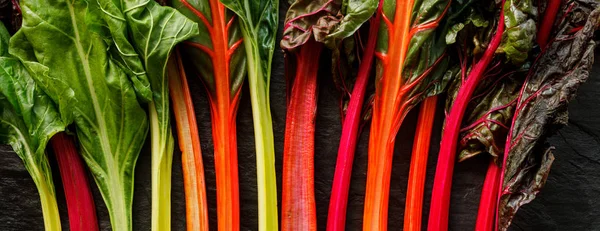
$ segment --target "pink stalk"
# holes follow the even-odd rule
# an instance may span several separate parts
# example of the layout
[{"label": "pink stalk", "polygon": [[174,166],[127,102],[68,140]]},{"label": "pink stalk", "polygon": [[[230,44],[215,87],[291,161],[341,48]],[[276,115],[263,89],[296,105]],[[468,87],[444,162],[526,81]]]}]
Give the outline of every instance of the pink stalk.
[{"label": "pink stalk", "polygon": [[[457,144],[460,132],[460,128],[466,108],[475,90],[482,78],[485,71],[492,60],[496,51],[500,44],[505,27],[504,22],[504,12],[502,7],[496,32],[488,47],[481,58],[473,67],[466,80],[460,88],[457,96],[446,119],[446,124],[444,128],[436,170],[433,187],[428,226],[428,231],[444,231],[448,229],[448,221],[452,180],[453,170],[456,159]],[[502,0],[501,6],[504,6],[505,0]]]},{"label": "pink stalk", "polygon": [[475,231],[489,231],[494,230],[494,222],[496,210],[496,203],[500,181],[500,177],[501,169],[494,161],[490,161],[483,187],[481,195],[479,208],[476,222]]},{"label": "pink stalk", "polygon": [[51,145],[57,159],[65,195],[67,205],[70,229],[74,231],[99,231],[96,213],[95,206],[87,176],[86,170],[82,159],[78,154],[73,138],[61,131],[52,137],[51,141]]},{"label": "pink stalk", "polygon": [[[345,224],[346,212],[353,160],[358,138],[363,105],[369,77],[374,57],[381,14],[375,14],[375,17],[370,21],[368,42],[361,62],[359,68],[356,81],[352,91],[347,111],[342,128],[342,133],[338,153],[328,214],[327,227],[327,231],[341,231],[345,230]],[[380,0],[379,9],[384,1]]]},{"label": "pink stalk", "polygon": [[547,7],[544,14],[537,36],[537,42],[541,48],[545,48],[548,42],[549,38],[554,22],[559,10],[561,4],[561,0],[548,0]]}]

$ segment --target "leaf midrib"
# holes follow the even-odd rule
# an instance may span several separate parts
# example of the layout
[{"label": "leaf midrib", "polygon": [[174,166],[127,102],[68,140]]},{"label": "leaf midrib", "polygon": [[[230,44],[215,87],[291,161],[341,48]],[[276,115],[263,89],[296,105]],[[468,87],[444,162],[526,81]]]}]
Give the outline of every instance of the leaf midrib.
[{"label": "leaf midrib", "polygon": [[[109,196],[106,198],[112,198],[117,200],[119,202],[110,201],[114,203],[109,203],[112,208],[117,204],[124,202],[124,199],[120,193],[112,193],[115,192],[120,192],[122,187],[119,177],[119,173],[118,166],[114,163],[115,161],[107,135],[106,122],[103,116],[103,114],[99,106],[99,101],[94,88],[94,83],[90,68],[90,64],[88,58],[84,53],[82,45],[80,42],[81,38],[79,34],[79,30],[73,7],[73,2],[67,3],[75,37],[74,42],[77,52],[77,53],[81,60],[90,97],[92,101],[92,105],[98,124],[100,142],[103,154],[104,154],[108,177],[111,182],[112,187],[108,189]],[[125,211],[118,211],[122,214],[115,216],[121,216],[128,213]],[[124,218],[115,218],[119,220]],[[112,223],[118,221],[110,221]],[[125,210],[125,207],[120,209]],[[117,207],[121,207],[118,204]]]}]

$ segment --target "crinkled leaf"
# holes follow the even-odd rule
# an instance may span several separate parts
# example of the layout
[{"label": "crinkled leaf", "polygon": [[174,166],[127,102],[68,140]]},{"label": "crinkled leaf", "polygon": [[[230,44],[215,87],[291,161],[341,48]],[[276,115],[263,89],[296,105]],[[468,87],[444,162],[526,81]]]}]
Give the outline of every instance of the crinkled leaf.
[{"label": "crinkled leaf", "polygon": [[[468,113],[463,121],[460,137],[458,142],[459,154],[458,160],[462,161],[466,159],[482,153],[488,153],[495,159],[502,156],[504,152],[504,146],[514,111],[517,97],[520,89],[522,85],[523,79],[517,71],[511,71],[499,79],[489,78],[482,81],[479,85],[467,108]],[[456,92],[460,84],[460,78],[455,78],[454,83],[448,92]],[[448,95],[456,95],[452,93]]]},{"label": "crinkled leaf", "polygon": [[341,10],[341,19],[330,34],[326,36],[327,42],[325,43],[331,47],[337,47],[342,39],[349,37],[355,33],[367,20],[371,18],[378,6],[379,2],[378,0],[343,0]]},{"label": "crinkled leaf", "polygon": [[102,15],[87,8],[91,3],[83,1],[69,1],[25,0],[20,3],[23,10],[23,28],[11,39],[10,52],[23,61],[29,70],[33,71],[35,80],[58,105],[61,117],[67,122],[75,122],[77,135],[81,145],[81,152],[97,183],[108,208],[111,219],[112,228],[118,230],[132,230],[131,209],[133,193],[133,176],[135,164],[148,130],[148,121],[145,112],[138,103],[135,92],[125,70],[112,59],[104,35],[95,33],[86,22],[86,18],[91,21],[99,21]]},{"label": "crinkled leaf", "polygon": [[[342,0],[295,0],[287,11],[283,32],[283,37],[280,44],[284,50],[294,50],[305,43],[312,38],[320,42],[326,42],[328,35],[334,32],[342,19],[340,19],[341,15],[340,10],[341,10]],[[334,47],[332,43],[329,47]]]},{"label": "crinkled leaf", "polygon": [[516,65],[522,64],[527,59],[529,51],[532,49],[537,30],[536,24],[533,18],[537,18],[537,10],[533,5],[533,0],[507,0],[504,5],[505,18],[504,22],[505,22],[506,29],[504,33],[502,42],[497,52],[501,53],[505,53],[507,59]]},{"label": "crinkled leaf", "polygon": [[469,15],[465,19],[465,21],[456,23],[451,26],[446,35],[445,38],[447,44],[454,44],[456,41],[459,32],[464,29],[466,25],[472,24],[475,28],[487,28],[491,22],[489,20],[483,17],[482,13],[478,11],[474,8],[464,8],[469,11]]},{"label": "crinkled leaf", "polygon": [[[595,1],[573,1],[572,10],[568,10],[571,4],[566,4],[562,10],[565,18],[554,31],[558,34],[554,42],[550,43],[545,50],[533,65],[527,77],[517,102],[517,108],[509,136],[505,153],[506,159],[499,206],[499,226],[502,231],[507,229],[513,216],[521,205],[532,200],[539,189],[545,182],[545,175],[547,175],[552,158],[543,146],[544,138],[557,128],[567,122],[567,104],[574,96],[579,85],[586,81],[593,63],[594,49],[596,44],[593,40],[600,21],[600,12],[599,3]],[[571,33],[573,29],[577,29],[575,34]],[[585,26],[580,29],[584,22]]]},{"label": "crinkled leaf", "polygon": [[[131,35],[128,29],[126,14],[123,12],[126,2],[118,2],[103,0],[105,1],[94,1],[89,6],[91,11],[100,16],[87,18],[90,29],[96,32],[102,34],[106,44],[108,46],[110,55],[114,62],[122,68],[127,74],[132,82],[138,98],[145,102],[150,102],[152,99],[152,92],[149,80],[140,56],[130,42],[129,39]],[[132,3],[137,1],[126,1]]]}]

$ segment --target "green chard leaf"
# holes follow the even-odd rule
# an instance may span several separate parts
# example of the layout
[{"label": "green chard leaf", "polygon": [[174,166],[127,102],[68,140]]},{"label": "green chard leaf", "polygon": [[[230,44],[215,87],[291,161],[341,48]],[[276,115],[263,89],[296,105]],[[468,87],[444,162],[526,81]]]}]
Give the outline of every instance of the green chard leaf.
[{"label": "green chard leaf", "polygon": [[[333,45],[332,50],[332,74],[335,85],[342,94],[341,101],[341,110],[342,122],[344,119],[348,104],[357,78],[359,66],[365,54],[365,50],[370,36],[369,33],[371,25],[366,23],[368,19],[371,19],[379,4],[377,0],[362,1],[346,0],[342,2],[341,14],[342,19],[333,32],[326,37],[333,42],[325,43],[328,45]],[[372,100],[367,100],[363,106],[363,121],[369,120],[369,116]],[[374,89],[369,89],[370,98],[372,99],[373,95]]]},{"label": "green chard leaf", "polygon": [[146,99],[147,82],[149,82],[152,95],[149,108],[152,156],[152,230],[161,230],[170,229],[171,199],[170,201],[172,159],[174,143],[170,122],[168,79],[166,73],[166,64],[172,49],[178,43],[198,34],[198,25],[173,8],[161,6],[156,2],[143,0],[122,2],[118,3],[111,0],[98,0],[105,26],[110,30],[110,39],[116,41],[110,46],[112,57],[128,71],[129,76],[141,98]]},{"label": "green chard leaf", "polygon": [[544,140],[561,126],[567,123],[567,104],[574,96],[580,84],[586,81],[592,68],[595,46],[594,35],[600,25],[600,4],[596,1],[576,0],[562,6],[562,13],[564,17],[557,25],[554,30],[555,38],[539,56],[526,77],[524,85],[517,100],[516,109],[507,141],[506,146],[499,200],[498,214],[499,218],[498,225],[500,230],[506,230],[519,207],[533,200],[545,182],[553,160],[552,147],[548,147]]},{"label": "green chard leaf", "polygon": [[504,22],[506,27],[501,44],[497,51],[499,53],[504,53],[507,59],[516,65],[522,64],[527,59],[529,51],[532,49],[537,30],[536,22],[533,19],[537,17],[537,9],[533,5],[533,0],[507,0],[504,5],[505,18]]},{"label": "green chard leaf", "polygon": [[51,169],[45,151],[46,146],[52,136],[65,129],[65,124],[61,119],[51,99],[39,88],[26,68],[18,59],[9,56],[7,52],[9,35],[2,23],[0,23],[0,144],[10,144],[19,157],[23,160],[25,167],[32,177],[40,195],[45,228],[46,231],[61,231],[61,226]]},{"label": "green chard leaf", "polygon": [[138,102],[133,87],[127,76],[130,72],[123,69],[113,58],[105,41],[113,41],[104,34],[97,32],[92,23],[100,21],[103,16],[87,1],[69,1],[25,0],[20,2],[23,12],[23,28],[11,39],[10,52],[21,60],[34,74],[34,79],[59,107],[60,115],[66,123],[74,122],[81,149],[81,153],[92,173],[108,208],[113,230],[132,230],[131,210],[133,193],[133,179],[135,164],[148,130],[148,122],[146,114]]}]

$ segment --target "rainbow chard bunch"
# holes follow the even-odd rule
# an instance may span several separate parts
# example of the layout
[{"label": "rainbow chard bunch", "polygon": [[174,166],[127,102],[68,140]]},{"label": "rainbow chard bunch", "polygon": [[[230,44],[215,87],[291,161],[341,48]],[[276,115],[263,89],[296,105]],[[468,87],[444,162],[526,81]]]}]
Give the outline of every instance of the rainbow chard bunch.
[{"label": "rainbow chard bunch", "polygon": [[[594,33],[598,28],[599,3],[587,1],[548,1],[540,4],[532,1],[507,1],[495,9],[497,18],[490,17],[494,8],[486,6],[486,1],[475,3],[462,22],[454,25],[446,37],[455,49],[459,60],[460,72],[456,73],[449,91],[448,110],[432,198],[432,209],[428,226],[430,230],[446,230],[449,201],[451,175],[445,179],[439,177],[453,165],[454,151],[459,151],[459,161],[484,153],[490,153],[491,157],[482,192],[475,230],[506,230],[512,218],[520,206],[531,201],[544,184],[553,160],[552,149],[543,141],[560,125],[566,123],[566,106],[580,84],[586,80],[593,59]],[[468,112],[459,124],[453,124],[457,111],[461,107]],[[473,62],[464,57],[474,57]],[[456,141],[446,140],[455,136]],[[446,160],[448,152],[452,157]],[[446,191],[440,195],[441,188]],[[496,4],[491,0],[488,4]]]},{"label": "rainbow chard bunch", "polygon": [[[269,88],[272,56],[274,51],[278,17],[278,2],[273,0],[249,1],[225,1],[211,0],[198,2],[194,1],[179,0],[170,2],[174,7],[200,24],[200,34],[185,42],[186,49],[182,50],[182,57],[189,60],[189,67],[193,72],[201,77],[206,87],[210,99],[213,133],[213,139],[215,143],[215,167],[217,178],[217,197],[218,229],[223,230],[239,229],[239,192],[237,166],[237,153],[236,116],[242,84],[247,73],[248,77],[252,105],[257,157],[257,171],[259,214],[259,230],[277,230],[277,198],[274,162],[274,148],[272,124],[269,101]],[[190,221],[207,218],[189,217],[191,208],[188,203],[188,216]],[[188,228],[199,227],[192,224],[188,223]]]},{"label": "rainbow chard bunch", "polygon": [[[450,203],[450,193],[454,163],[456,155],[461,126],[469,103],[484,96],[483,93],[475,94],[478,89],[482,92],[502,81],[506,75],[522,67],[528,57],[534,41],[536,29],[535,17],[537,13],[531,1],[527,0],[521,1],[506,0],[498,4],[494,1],[471,1],[464,3],[470,5],[451,28],[446,37],[447,43],[453,46],[459,61],[460,73],[456,74],[453,86],[449,93],[451,101],[447,106],[448,110],[445,122],[434,182],[428,226],[429,230],[446,230],[448,226],[448,214]],[[489,122],[487,116],[499,116],[485,114],[483,120],[483,127],[487,126]],[[477,116],[474,112],[470,117]],[[490,104],[484,100],[483,104]]]},{"label": "rainbow chard bunch", "polygon": [[[286,75],[288,86],[288,108],[285,133],[282,207],[283,213],[282,229],[286,230],[307,229],[316,230],[316,215],[314,195],[314,137],[317,96],[317,72],[319,68],[319,58],[324,45],[334,50],[334,63],[340,64],[334,70],[335,79],[344,93],[354,95],[348,98],[342,97],[342,103],[351,105],[341,113],[344,120],[344,129],[340,145],[334,186],[332,191],[327,230],[343,230],[352,162],[360,125],[363,117],[361,111],[365,97],[368,79],[373,61],[378,26],[370,26],[369,43],[364,51],[354,50],[353,45],[360,36],[358,30],[373,14],[379,4],[376,0],[362,1],[345,0],[341,1],[315,1],[297,0],[291,5],[287,13],[283,39],[280,45],[286,53]],[[362,54],[363,61],[357,73],[346,72],[345,68],[357,63],[354,51]],[[377,25],[379,19],[372,18],[371,25]],[[307,179],[297,183],[298,176]]]},{"label": "rainbow chard bunch", "polygon": [[376,71],[375,87],[376,91],[374,100],[369,147],[368,167],[363,227],[364,230],[385,230],[387,226],[387,217],[391,166],[396,135],[405,116],[412,108],[425,98],[442,92],[446,83],[444,75],[448,61],[445,54],[445,43],[441,32],[446,31],[446,26],[440,26],[450,6],[450,1],[436,0],[414,1],[384,1],[382,7],[376,14],[381,14],[382,21],[379,32],[376,54],[378,61]]},{"label": "rainbow chard bunch", "polygon": [[[381,18],[379,14],[374,14],[377,8],[381,6],[382,1],[371,0],[367,1],[347,1],[342,1],[341,19],[332,32],[326,36],[327,44],[333,51],[332,71],[336,85],[342,94],[340,98],[342,123],[342,133],[339,146],[335,172],[330,200],[327,224],[327,230],[345,230],[346,211],[354,154],[361,129],[370,118],[370,108],[373,100],[365,100],[373,92],[367,92],[375,56],[375,48]],[[362,39],[366,32],[366,42]]]}]

